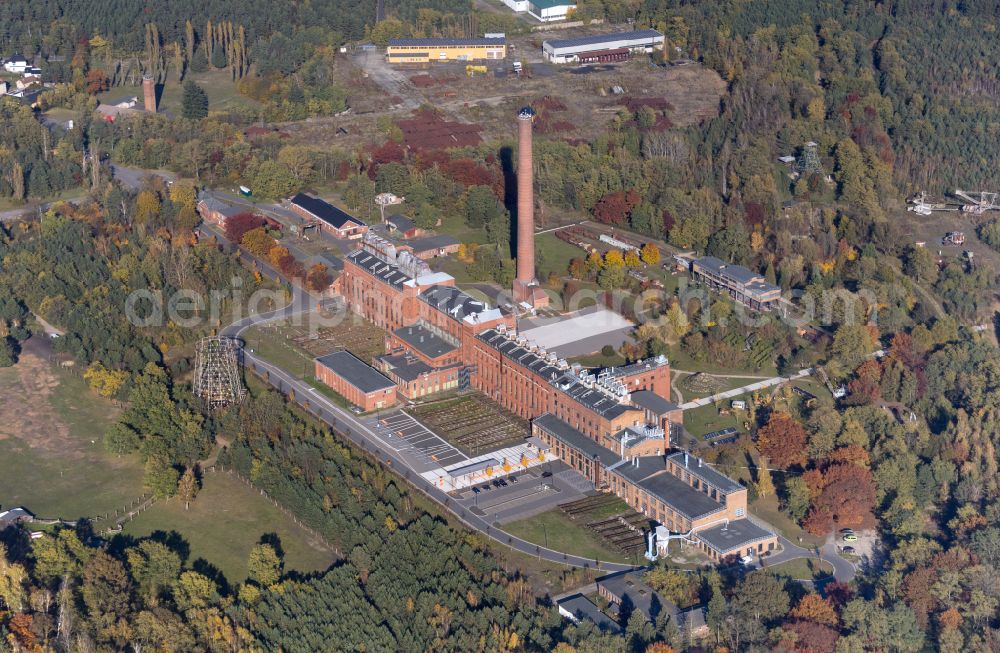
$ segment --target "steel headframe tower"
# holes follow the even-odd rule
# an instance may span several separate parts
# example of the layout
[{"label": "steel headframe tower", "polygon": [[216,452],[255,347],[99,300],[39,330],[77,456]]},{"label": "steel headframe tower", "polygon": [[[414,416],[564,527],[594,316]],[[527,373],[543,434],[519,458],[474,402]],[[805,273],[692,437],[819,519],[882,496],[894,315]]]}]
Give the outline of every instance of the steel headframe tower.
[{"label": "steel headframe tower", "polygon": [[240,341],[234,338],[216,337],[207,337],[200,340],[196,347],[195,365],[193,381],[193,394],[202,401],[205,407],[211,410],[240,402],[247,394],[240,377],[240,355],[242,347]]},{"label": "steel headframe tower", "polygon": [[514,282],[513,292],[515,301],[519,303],[527,303],[537,308],[548,304],[548,297],[540,287],[535,276],[533,176],[533,121],[536,114],[532,108],[526,106],[520,110],[517,116],[518,126],[517,212],[516,278]]}]

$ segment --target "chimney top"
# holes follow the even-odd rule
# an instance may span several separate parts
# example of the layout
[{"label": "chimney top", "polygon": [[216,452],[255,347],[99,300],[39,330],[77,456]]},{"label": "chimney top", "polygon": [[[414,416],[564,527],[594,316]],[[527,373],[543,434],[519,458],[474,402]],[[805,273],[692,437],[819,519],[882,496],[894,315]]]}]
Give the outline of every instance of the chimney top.
[{"label": "chimney top", "polygon": [[530,106],[525,106],[519,110],[518,115],[518,119],[523,120],[531,120],[535,117],[536,113]]}]

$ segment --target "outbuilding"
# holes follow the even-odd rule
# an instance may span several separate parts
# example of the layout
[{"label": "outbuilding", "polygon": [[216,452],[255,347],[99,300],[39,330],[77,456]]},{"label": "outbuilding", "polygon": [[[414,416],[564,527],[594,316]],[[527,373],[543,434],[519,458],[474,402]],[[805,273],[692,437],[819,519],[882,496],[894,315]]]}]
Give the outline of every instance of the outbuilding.
[{"label": "outbuilding", "polygon": [[662,50],[664,46],[664,35],[656,30],[648,29],[635,31],[610,33],[568,39],[548,40],[543,42],[543,55],[546,61],[554,63],[588,63],[623,60],[637,52],[650,53],[656,50]]},{"label": "outbuilding", "polygon": [[345,350],[332,353],[315,359],[315,377],[356,406],[366,412],[388,407],[396,403],[396,384],[383,374],[365,363],[349,352]]}]

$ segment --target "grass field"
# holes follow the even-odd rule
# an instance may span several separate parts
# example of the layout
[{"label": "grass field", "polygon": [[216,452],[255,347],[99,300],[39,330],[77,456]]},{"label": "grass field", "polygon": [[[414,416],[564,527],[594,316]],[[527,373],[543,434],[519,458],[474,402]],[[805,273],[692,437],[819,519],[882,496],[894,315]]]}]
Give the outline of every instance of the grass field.
[{"label": "grass field", "polygon": [[539,279],[545,281],[551,272],[561,277],[566,275],[570,261],[574,258],[586,258],[587,254],[582,249],[557,238],[554,233],[550,232],[536,237],[536,257]]},{"label": "grass field", "polygon": [[772,573],[789,577],[798,580],[816,580],[828,577],[834,572],[831,564],[825,561],[817,559],[813,559],[797,558],[766,568]]},{"label": "grass field", "polygon": [[[239,94],[229,72],[224,70],[193,73],[187,78],[193,80],[204,89],[209,99],[209,111],[222,111],[240,107],[257,107],[260,103]],[[165,84],[159,87],[158,111],[180,115],[182,106],[183,86],[185,82],[178,82],[175,74],[171,71]],[[119,86],[97,96],[100,102],[104,102],[133,95],[138,97],[139,101],[137,108],[141,108],[143,99],[141,86]]]},{"label": "grass field", "polygon": [[246,561],[251,549],[264,535],[273,534],[277,536],[285,555],[285,569],[306,573],[326,569],[336,558],[335,553],[310,542],[311,534],[296,525],[269,501],[234,477],[220,472],[206,474],[202,489],[188,511],[176,498],[158,503],[125,526],[124,533],[136,537],[146,536],[158,531],[178,533],[190,546],[188,564],[202,558],[221,571],[230,583],[241,582],[247,575]]},{"label": "grass field", "polygon": [[384,353],[384,330],[350,312],[341,323],[335,326],[321,328],[315,337],[310,336],[307,327],[293,325],[288,321],[269,323],[251,328],[244,335],[248,347],[265,359],[281,367],[298,378],[304,378],[314,373],[313,359],[340,349],[346,349],[368,364],[373,357]]},{"label": "grass field", "polygon": [[106,452],[103,446],[103,435],[119,414],[117,407],[93,394],[80,377],[68,371],[52,367],[46,359],[48,343],[42,340],[30,340],[15,367],[0,369],[0,467],[0,505],[6,507],[20,505],[39,516],[72,519],[111,511],[142,494],[142,468],[135,456],[117,458]]},{"label": "grass field", "polygon": [[[695,372],[708,372],[722,374],[728,373],[768,377],[777,375],[777,369],[771,362],[759,369],[755,369],[751,367],[741,368],[729,368],[702,361],[695,361],[679,344],[669,348],[668,356],[673,368]],[[753,379],[747,379],[745,384],[753,383]]]},{"label": "grass field", "polygon": [[[804,546],[814,546],[821,545],[825,538],[816,537],[802,529],[784,513],[780,511],[777,497],[772,495],[765,498],[758,498],[750,506],[753,513],[774,527],[782,535],[794,543],[800,543]],[[782,479],[776,478],[781,475],[775,472],[773,476],[776,484]]]},{"label": "grass field", "polygon": [[502,528],[511,534],[526,540],[552,549],[588,558],[617,562],[625,562],[623,554],[609,547],[591,530],[583,523],[572,520],[557,508],[530,518],[505,524]]},{"label": "grass field", "polygon": [[[707,433],[731,427],[743,430],[743,425],[733,414],[727,415],[719,415],[718,411],[713,404],[703,406],[684,411],[684,425],[687,430],[699,438]],[[687,392],[683,396],[688,400]]]}]

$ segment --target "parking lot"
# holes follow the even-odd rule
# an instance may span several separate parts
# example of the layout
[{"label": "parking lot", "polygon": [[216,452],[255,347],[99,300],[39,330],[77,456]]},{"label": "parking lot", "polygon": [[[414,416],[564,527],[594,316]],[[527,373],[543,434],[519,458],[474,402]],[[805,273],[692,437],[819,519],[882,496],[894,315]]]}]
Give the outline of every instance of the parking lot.
[{"label": "parking lot", "polygon": [[406,447],[410,449],[432,467],[444,467],[468,460],[467,456],[438,436],[411,416],[401,411],[396,411],[380,419],[380,425],[387,432],[405,443],[405,447],[399,449],[403,454]]},{"label": "parking lot", "polygon": [[560,504],[576,500],[594,492],[593,486],[579,474],[558,460],[503,479],[478,483],[472,488],[466,489],[457,495],[458,501],[474,512],[487,518],[492,522],[500,524],[527,518],[549,510]]}]

